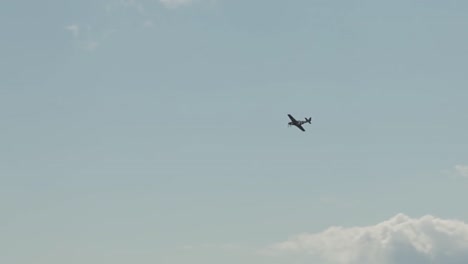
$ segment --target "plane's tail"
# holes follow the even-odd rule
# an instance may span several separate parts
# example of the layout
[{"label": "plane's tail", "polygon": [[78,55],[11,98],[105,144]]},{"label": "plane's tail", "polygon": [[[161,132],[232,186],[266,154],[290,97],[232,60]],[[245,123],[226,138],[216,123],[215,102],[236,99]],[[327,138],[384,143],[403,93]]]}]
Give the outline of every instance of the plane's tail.
[{"label": "plane's tail", "polygon": [[307,121],[310,125],[311,123],[311,117],[309,118],[304,118],[306,119],[306,123]]}]

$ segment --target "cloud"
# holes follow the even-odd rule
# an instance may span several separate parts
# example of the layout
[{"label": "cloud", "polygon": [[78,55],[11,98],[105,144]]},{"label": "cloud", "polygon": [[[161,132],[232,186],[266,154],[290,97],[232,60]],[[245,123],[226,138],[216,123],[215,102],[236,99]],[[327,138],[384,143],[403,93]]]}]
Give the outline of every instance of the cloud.
[{"label": "cloud", "polygon": [[445,220],[429,215],[416,219],[407,216],[403,214],[399,214],[388,220],[371,226],[345,228],[341,227],[331,227],[322,232],[311,234],[306,233],[292,237],[286,241],[273,245],[264,250],[263,253],[272,254],[305,254],[331,264],[359,264],[363,263],[378,264],[424,264],[428,263],[439,264],[468,264],[468,224],[457,220]]},{"label": "cloud", "polygon": [[147,19],[143,24],[144,27],[153,27],[154,25],[154,24],[153,20],[149,19]]},{"label": "cloud", "polygon": [[75,38],[79,36],[80,32],[80,28],[79,25],[74,24],[70,25],[64,28],[67,30],[71,32],[72,32],[72,33]]},{"label": "cloud", "polygon": [[135,0],[121,0],[120,4],[121,3],[124,7],[134,8],[140,13],[144,13],[145,8],[144,7],[139,1]]},{"label": "cloud", "polygon": [[73,41],[78,48],[88,51],[93,51],[97,49],[100,45],[101,41],[105,40],[108,37],[114,32],[110,31],[105,32],[99,36],[92,36],[96,34],[91,34],[92,29],[91,26],[86,27],[82,30],[81,26],[77,24],[71,24],[73,25],[66,26],[65,29],[73,33]]},{"label": "cloud", "polygon": [[93,51],[97,49],[100,43],[99,42],[94,40],[91,40],[89,41],[84,44],[84,48],[89,51]]},{"label": "cloud", "polygon": [[[158,14],[153,6],[158,5],[158,1],[167,8],[176,8],[181,6],[190,4],[197,0],[162,0],[154,1],[132,0],[109,0],[102,8],[102,16],[106,16],[106,25],[93,23],[88,23],[88,27],[76,24],[70,24],[64,28],[73,35],[73,44],[80,49],[88,51],[93,51],[107,44],[105,40],[112,34],[116,32],[123,32],[140,27],[144,28],[148,30],[155,27]],[[113,25],[110,29],[108,25]]]},{"label": "cloud", "polygon": [[467,177],[468,179],[468,166],[466,165],[456,165],[455,168],[456,173],[461,176],[463,177]]},{"label": "cloud", "polygon": [[161,3],[165,6],[169,8],[175,8],[183,5],[187,5],[193,2],[193,0],[160,0]]}]

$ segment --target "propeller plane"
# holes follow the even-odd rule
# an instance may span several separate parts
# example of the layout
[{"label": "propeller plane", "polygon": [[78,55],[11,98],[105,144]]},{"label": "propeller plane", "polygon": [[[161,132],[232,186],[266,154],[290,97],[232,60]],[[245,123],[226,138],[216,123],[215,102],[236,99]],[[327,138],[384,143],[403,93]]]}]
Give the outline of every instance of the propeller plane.
[{"label": "propeller plane", "polygon": [[288,123],[289,126],[293,125],[299,128],[300,130],[305,131],[305,129],[301,126],[306,123],[312,124],[311,123],[311,117],[307,118],[305,118],[305,121],[297,120],[291,115],[289,113],[288,116],[290,118],[291,122]]}]

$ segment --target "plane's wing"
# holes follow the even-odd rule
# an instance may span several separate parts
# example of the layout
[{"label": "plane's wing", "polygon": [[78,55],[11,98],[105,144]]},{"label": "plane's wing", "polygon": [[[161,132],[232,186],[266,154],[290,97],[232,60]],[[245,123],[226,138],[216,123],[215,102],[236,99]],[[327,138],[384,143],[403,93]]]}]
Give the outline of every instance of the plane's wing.
[{"label": "plane's wing", "polygon": [[288,113],[288,117],[292,120],[290,121],[297,122],[294,118],[295,117],[293,117],[289,114]]},{"label": "plane's wing", "polygon": [[305,129],[301,126],[303,125],[298,125],[300,124],[296,125],[299,129],[305,132]]}]

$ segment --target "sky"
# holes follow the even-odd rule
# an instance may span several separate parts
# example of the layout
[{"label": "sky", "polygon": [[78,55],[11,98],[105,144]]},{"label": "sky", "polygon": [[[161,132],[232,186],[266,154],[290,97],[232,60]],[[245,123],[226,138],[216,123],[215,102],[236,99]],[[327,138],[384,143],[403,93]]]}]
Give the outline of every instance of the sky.
[{"label": "sky", "polygon": [[[267,264],[420,264],[468,264],[468,212],[465,207],[468,196],[467,100],[468,22],[466,1],[298,0],[294,1],[200,0],[92,0],[70,1],[46,0],[42,1],[6,1],[0,11],[0,262],[12,264],[106,263],[207,264],[222,263]],[[304,125],[306,132],[287,126],[289,113],[298,119],[312,116],[312,123]]]}]

